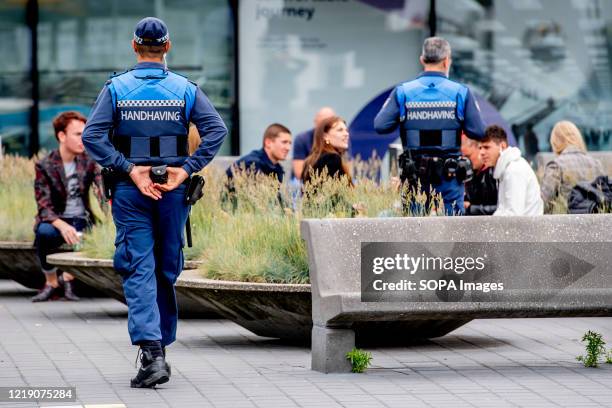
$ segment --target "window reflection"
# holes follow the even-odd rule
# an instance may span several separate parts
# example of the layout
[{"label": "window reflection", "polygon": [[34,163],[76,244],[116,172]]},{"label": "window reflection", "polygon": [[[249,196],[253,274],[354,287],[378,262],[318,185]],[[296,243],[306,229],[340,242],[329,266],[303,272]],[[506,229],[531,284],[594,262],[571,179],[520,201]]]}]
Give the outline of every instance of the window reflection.
[{"label": "window reflection", "polygon": [[539,150],[550,150],[549,141],[550,130],[556,121],[566,119],[573,121],[581,128],[590,150],[612,150],[611,132],[612,134],[611,65],[609,57],[612,43],[612,2],[597,0],[519,0],[515,1],[495,0],[439,0],[437,4],[438,34],[447,37],[453,47],[453,67],[451,75],[459,81],[465,81],[490,100],[513,127],[523,149],[529,149],[529,137],[535,132]]},{"label": "window reflection", "polygon": [[[228,2],[224,0],[160,0],[153,2],[142,0],[97,2],[84,0],[63,0],[51,2],[39,2],[38,49],[40,84],[40,144],[42,148],[53,148],[56,143],[52,131],[51,120],[58,112],[69,109],[78,110],[87,115],[103,84],[113,72],[122,72],[135,64],[135,56],[130,44],[135,24],[144,16],[155,15],[165,20],[169,28],[173,47],[168,56],[168,64],[171,69],[197,83],[207,94],[227,124],[231,127],[232,119],[231,115],[232,93],[233,30]],[[229,137],[220,153],[228,155],[230,148]]]},{"label": "window reflection", "polygon": [[30,33],[26,23],[25,7],[15,2],[0,0],[0,57],[0,108],[0,136],[4,151],[10,153],[27,154],[30,134],[29,121],[29,110],[32,105],[31,98],[31,84],[29,75],[30,59]]}]

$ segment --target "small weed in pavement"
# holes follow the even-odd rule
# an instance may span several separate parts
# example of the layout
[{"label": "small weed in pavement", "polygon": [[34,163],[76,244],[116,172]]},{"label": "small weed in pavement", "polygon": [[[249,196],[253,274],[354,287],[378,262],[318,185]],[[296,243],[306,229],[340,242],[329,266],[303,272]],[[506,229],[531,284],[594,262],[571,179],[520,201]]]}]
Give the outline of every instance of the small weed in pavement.
[{"label": "small weed in pavement", "polygon": [[[577,357],[577,360],[583,362],[585,367],[597,367],[599,361],[602,356],[606,355],[605,342],[603,339],[601,334],[591,331],[587,331],[582,338],[582,342],[586,343],[585,348],[586,354]],[[609,353],[606,357],[606,362],[612,363],[611,357]]]},{"label": "small weed in pavement", "polygon": [[351,362],[352,368],[352,372],[357,373],[363,373],[369,366],[371,362],[372,358],[371,353],[365,351],[354,347],[351,351],[346,354],[346,358]]}]

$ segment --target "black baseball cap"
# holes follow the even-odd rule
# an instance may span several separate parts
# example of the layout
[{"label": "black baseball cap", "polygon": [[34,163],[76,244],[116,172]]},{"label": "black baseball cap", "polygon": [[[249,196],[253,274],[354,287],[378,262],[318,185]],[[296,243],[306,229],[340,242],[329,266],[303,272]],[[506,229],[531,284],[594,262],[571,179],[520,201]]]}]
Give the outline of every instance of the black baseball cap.
[{"label": "black baseball cap", "polygon": [[162,45],[168,42],[169,38],[168,30],[166,24],[160,19],[153,17],[146,17],[139,21],[135,28],[134,35],[134,40],[137,44],[146,45]]}]

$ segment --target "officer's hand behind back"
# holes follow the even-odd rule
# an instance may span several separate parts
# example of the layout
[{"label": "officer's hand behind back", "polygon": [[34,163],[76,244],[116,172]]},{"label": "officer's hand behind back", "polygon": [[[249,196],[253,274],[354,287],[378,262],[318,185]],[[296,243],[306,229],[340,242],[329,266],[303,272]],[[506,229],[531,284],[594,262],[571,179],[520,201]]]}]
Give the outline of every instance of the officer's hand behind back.
[{"label": "officer's hand behind back", "polygon": [[181,167],[168,167],[167,170],[168,178],[167,182],[163,184],[159,184],[155,183],[154,187],[164,192],[172,191],[183,183],[189,176],[185,170]]},{"label": "officer's hand behind back", "polygon": [[152,181],[149,174],[150,172],[151,166],[135,166],[129,174],[130,177],[133,181],[142,194],[155,200],[161,199],[161,192],[155,185]]}]

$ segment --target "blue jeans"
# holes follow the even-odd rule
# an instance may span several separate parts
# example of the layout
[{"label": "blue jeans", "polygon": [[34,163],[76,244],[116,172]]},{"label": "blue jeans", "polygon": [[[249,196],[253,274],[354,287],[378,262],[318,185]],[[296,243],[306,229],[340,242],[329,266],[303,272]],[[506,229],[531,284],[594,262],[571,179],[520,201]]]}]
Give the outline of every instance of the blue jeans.
[{"label": "blue jeans", "polygon": [[122,276],[124,292],[128,307],[128,329],[132,343],[136,345],[145,340],[158,340],[165,346],[175,341],[178,312],[174,285],[183,267],[183,234],[189,207],[185,203],[185,184],[172,191],[164,193],[161,199],[156,201],[145,196],[131,183],[121,182],[115,187],[112,211],[117,233],[115,245],[114,268]]},{"label": "blue jeans", "polygon": [[[58,229],[55,228],[51,223],[41,222],[37,227],[35,234],[35,245],[37,254],[42,268],[44,272],[50,271],[54,268],[53,265],[48,264],[46,260],[47,255],[54,253],[65,241]],[[83,231],[89,227],[88,221],[83,218],[62,218],[62,220],[73,226],[78,231]]]}]

